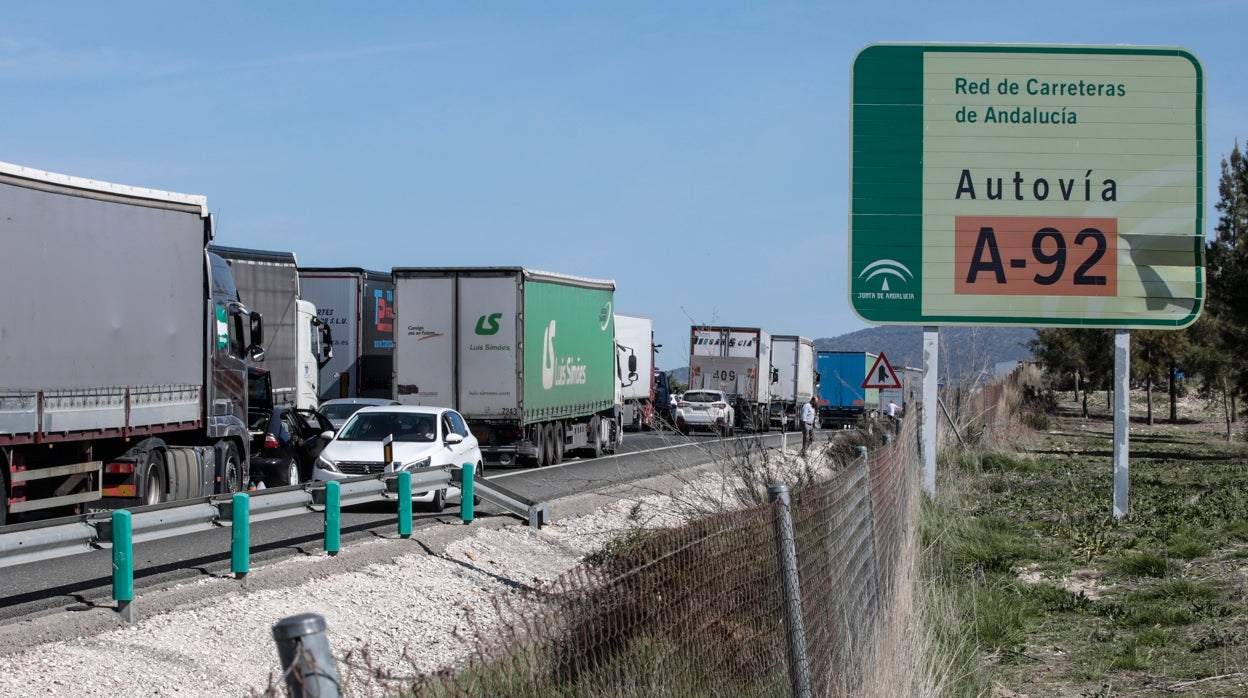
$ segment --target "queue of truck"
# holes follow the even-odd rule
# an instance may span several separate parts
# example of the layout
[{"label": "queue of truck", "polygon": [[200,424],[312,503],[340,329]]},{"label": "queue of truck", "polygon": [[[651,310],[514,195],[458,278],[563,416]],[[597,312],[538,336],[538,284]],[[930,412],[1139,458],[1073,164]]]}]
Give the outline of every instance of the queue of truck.
[{"label": "queue of truck", "polygon": [[[515,267],[398,267],[382,272],[353,267],[299,267],[295,253],[219,246],[205,197],[106,183],[0,163],[0,232],[15,263],[0,281],[9,308],[0,321],[0,526],[28,513],[120,507],[236,492],[257,485],[250,466],[263,452],[266,469],[283,456],[272,430],[297,420],[283,410],[307,413],[331,399],[448,407],[462,413],[488,464],[549,466],[573,452],[589,457],[615,452],[626,430],[682,429],[682,410],[698,408],[676,400],[669,372],[660,369],[651,318],[615,312],[615,282]],[[692,326],[688,357],[688,389],[718,390],[731,405],[729,430],[797,429],[801,405],[818,393],[825,427],[846,420],[828,388],[853,383],[855,377],[827,366],[810,339],[752,327]],[[306,421],[297,441],[329,440],[333,431],[317,434],[321,419]],[[52,272],[59,282],[55,298],[34,293]],[[293,482],[309,469],[290,464],[275,476]],[[851,399],[855,407],[873,408],[872,394]]]}]

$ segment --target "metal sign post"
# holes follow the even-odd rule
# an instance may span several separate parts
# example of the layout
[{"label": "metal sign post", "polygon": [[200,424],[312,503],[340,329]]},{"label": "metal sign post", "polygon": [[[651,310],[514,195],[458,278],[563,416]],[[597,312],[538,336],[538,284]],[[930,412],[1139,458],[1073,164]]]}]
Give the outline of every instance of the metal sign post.
[{"label": "metal sign post", "polygon": [[1129,443],[1130,333],[1126,330],[1119,330],[1115,332],[1114,355],[1114,388],[1113,513],[1115,519],[1121,519],[1129,513],[1128,491],[1129,455]]}]

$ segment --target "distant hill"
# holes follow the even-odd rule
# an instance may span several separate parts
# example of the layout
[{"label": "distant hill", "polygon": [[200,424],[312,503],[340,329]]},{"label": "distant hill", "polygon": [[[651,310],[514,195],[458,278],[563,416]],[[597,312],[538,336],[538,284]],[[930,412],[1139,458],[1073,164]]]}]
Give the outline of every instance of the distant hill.
[{"label": "distant hill", "polygon": [[[1032,359],[1031,352],[1023,346],[1036,337],[1034,328],[1000,327],[959,327],[940,328],[939,364],[941,376],[966,377],[985,371],[994,371],[997,365]],[[815,339],[815,349],[821,351],[862,351],[876,354],[885,353],[891,365],[922,368],[923,357],[922,353],[923,329],[917,326],[877,326],[832,338]]]},{"label": "distant hill", "polygon": [[[1032,354],[1023,346],[1036,337],[1034,328],[1000,327],[945,327],[940,330],[941,343],[939,349],[940,377],[951,376],[956,380],[967,379],[986,372],[994,372],[999,365],[1032,359]],[[815,349],[821,351],[861,351],[875,354],[884,353],[895,368],[906,366],[922,369],[922,326],[889,326],[872,327],[836,337],[815,339]],[[676,381],[687,384],[688,366],[675,369],[671,372]]]}]

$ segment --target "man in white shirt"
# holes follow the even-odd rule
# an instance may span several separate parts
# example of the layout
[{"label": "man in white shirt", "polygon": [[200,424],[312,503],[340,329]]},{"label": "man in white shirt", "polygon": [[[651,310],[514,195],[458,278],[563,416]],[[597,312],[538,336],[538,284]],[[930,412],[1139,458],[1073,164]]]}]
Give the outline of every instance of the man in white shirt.
[{"label": "man in white shirt", "polygon": [[890,400],[887,409],[887,416],[889,421],[895,432],[899,432],[901,415],[900,412],[900,408],[895,401]]},{"label": "man in white shirt", "polygon": [[805,456],[809,446],[813,441],[813,433],[817,411],[816,410],[816,398],[812,396],[809,402],[805,403],[802,408],[801,414],[802,432],[802,442],[801,455]]}]

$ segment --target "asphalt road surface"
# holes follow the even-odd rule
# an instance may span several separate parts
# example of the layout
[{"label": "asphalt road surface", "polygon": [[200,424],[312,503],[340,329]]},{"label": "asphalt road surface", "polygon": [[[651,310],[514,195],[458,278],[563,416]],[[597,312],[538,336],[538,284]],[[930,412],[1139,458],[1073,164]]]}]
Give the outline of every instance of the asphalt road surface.
[{"label": "asphalt road surface", "polygon": [[[712,435],[683,436],[669,432],[627,433],[617,455],[595,458],[575,458],[547,468],[488,468],[485,477],[529,499],[548,503],[549,518],[559,519],[558,499],[592,492],[706,463],[719,452],[756,436],[747,435],[722,440]],[[84,610],[99,606],[112,606],[112,551],[103,549],[47,561],[0,569],[0,623],[59,609]],[[223,528],[134,545],[135,593],[139,596],[145,589],[164,588],[200,577],[229,575],[231,530]],[[296,555],[320,554],[324,548],[324,516],[319,512],[251,523],[251,566]],[[378,502],[343,508],[341,542],[343,548],[366,539],[393,535],[397,528],[396,508],[392,502]],[[415,527],[434,525],[460,517],[457,505],[439,514],[416,511]],[[487,503],[476,508],[476,519],[513,516]],[[773,433],[762,435],[767,446],[778,446],[782,435]]]}]

